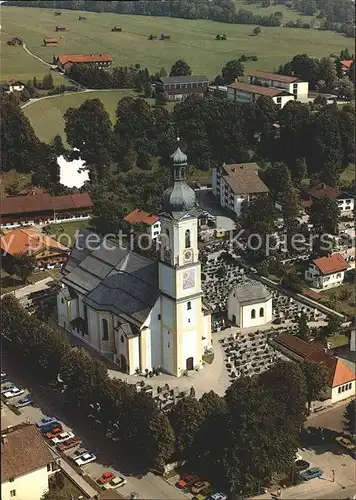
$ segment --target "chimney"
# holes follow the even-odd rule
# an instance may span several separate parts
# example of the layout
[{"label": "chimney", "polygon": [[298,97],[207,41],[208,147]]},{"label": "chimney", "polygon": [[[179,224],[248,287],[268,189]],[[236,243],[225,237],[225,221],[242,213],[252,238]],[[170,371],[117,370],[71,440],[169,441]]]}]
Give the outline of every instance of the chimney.
[{"label": "chimney", "polygon": [[8,443],[7,436],[6,434],[5,434],[1,436],[1,440],[2,444],[6,444]]}]

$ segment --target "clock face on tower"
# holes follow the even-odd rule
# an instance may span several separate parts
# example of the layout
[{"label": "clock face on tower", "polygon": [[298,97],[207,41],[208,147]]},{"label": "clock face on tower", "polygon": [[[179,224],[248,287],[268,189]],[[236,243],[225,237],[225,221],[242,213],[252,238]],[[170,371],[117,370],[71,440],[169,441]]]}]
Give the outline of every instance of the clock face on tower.
[{"label": "clock face on tower", "polygon": [[170,262],[171,258],[171,250],[167,248],[164,253],[164,257],[166,262]]},{"label": "clock face on tower", "polygon": [[184,253],[184,262],[191,262],[193,257],[193,253],[192,250],[185,250]]},{"label": "clock face on tower", "polygon": [[195,268],[191,269],[190,269],[183,272],[183,290],[189,289],[195,287]]}]

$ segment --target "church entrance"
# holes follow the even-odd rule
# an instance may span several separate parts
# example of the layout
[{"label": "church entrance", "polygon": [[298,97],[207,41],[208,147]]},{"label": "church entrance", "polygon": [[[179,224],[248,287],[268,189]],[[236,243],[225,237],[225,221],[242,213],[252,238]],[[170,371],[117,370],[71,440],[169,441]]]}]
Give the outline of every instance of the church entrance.
[{"label": "church entrance", "polygon": [[238,324],[236,322],[236,315],[232,315],[232,321],[234,325]]},{"label": "church entrance", "polygon": [[123,372],[127,372],[127,364],[125,356],[121,354],[120,357],[120,363],[121,369]]},{"label": "church entrance", "polygon": [[186,359],[186,370],[193,370],[194,368],[194,362],[193,357],[190,357]]}]

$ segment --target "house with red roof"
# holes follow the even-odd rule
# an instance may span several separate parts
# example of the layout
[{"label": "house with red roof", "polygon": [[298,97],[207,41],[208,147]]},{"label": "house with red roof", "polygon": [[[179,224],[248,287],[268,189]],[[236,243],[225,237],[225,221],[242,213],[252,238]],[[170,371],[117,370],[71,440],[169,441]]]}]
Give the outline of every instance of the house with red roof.
[{"label": "house with red roof", "polygon": [[341,66],[341,70],[343,74],[344,75],[345,75],[349,72],[352,65],[354,61],[353,59],[348,59],[350,60],[341,60],[340,62]]},{"label": "house with red roof", "polygon": [[302,205],[304,208],[308,208],[312,205],[313,201],[322,199],[326,197],[337,201],[338,206],[340,210],[340,215],[344,216],[351,215],[354,209],[354,197],[352,194],[342,191],[337,188],[329,186],[323,183],[321,183],[306,190],[302,194]]},{"label": "house with red roof", "polygon": [[53,58],[53,63],[57,65],[59,69],[66,72],[71,68],[73,64],[84,64],[93,65],[101,69],[104,69],[110,67],[112,63],[112,59],[111,55],[107,54],[75,54],[71,55],[61,55]]},{"label": "house with red roof", "polygon": [[270,342],[273,346],[293,361],[300,363],[305,362],[309,362],[321,364],[325,366],[327,373],[327,387],[325,393],[319,397],[323,400],[330,400],[331,403],[335,403],[341,400],[347,399],[355,395],[355,371],[353,370],[341,360],[327,352],[323,346],[313,341],[306,341],[287,333],[284,333]]},{"label": "house with red roof", "polygon": [[156,239],[161,233],[161,225],[159,217],[155,215],[151,214],[139,209],[135,209],[135,210],[128,214],[123,220],[132,226],[143,225],[146,229],[147,234],[149,234],[152,239]]},{"label": "house with red roof", "polygon": [[334,253],[336,254],[315,259],[309,264],[309,268],[305,272],[305,280],[311,283],[312,287],[324,290],[341,285],[344,279],[345,272],[349,267],[348,263],[340,253]]}]

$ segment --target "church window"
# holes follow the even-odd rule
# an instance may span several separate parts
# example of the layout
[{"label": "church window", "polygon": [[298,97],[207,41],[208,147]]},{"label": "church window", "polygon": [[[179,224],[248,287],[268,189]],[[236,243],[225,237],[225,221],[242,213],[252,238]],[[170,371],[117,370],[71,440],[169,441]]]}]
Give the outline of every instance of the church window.
[{"label": "church window", "polygon": [[102,339],[103,341],[107,341],[108,339],[108,323],[106,319],[102,319],[102,332],[103,334]]},{"label": "church window", "polygon": [[64,299],[62,297],[61,302],[63,305],[64,303]]},{"label": "church window", "polygon": [[262,317],[264,316],[264,309],[265,308],[261,307],[259,312],[259,316]]},{"label": "church window", "polygon": [[168,348],[170,348],[170,342],[168,342]]},{"label": "church window", "polygon": [[189,229],[185,231],[185,248],[189,248],[191,246],[191,242],[190,231]]},{"label": "church window", "polygon": [[124,343],[124,337],[122,334],[120,339],[121,341],[121,343]]},{"label": "church window", "polygon": [[189,300],[187,303],[187,310],[191,310],[191,303]]},{"label": "church window", "polygon": [[256,317],[256,311],[257,310],[253,309],[251,311],[251,319],[255,319]]},{"label": "church window", "polygon": [[161,320],[161,314],[158,314],[158,320]]}]

